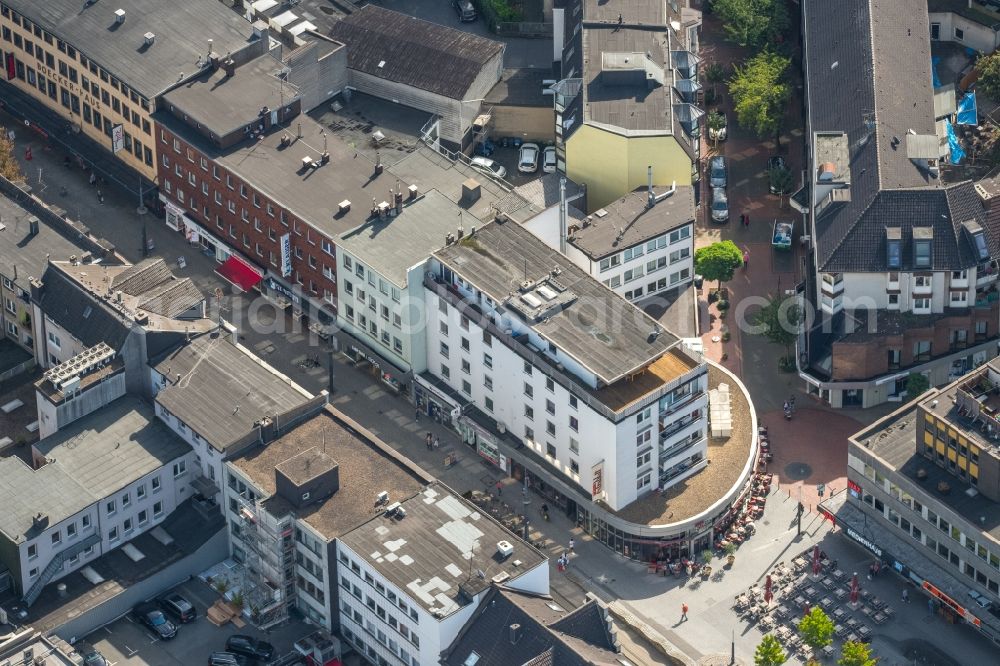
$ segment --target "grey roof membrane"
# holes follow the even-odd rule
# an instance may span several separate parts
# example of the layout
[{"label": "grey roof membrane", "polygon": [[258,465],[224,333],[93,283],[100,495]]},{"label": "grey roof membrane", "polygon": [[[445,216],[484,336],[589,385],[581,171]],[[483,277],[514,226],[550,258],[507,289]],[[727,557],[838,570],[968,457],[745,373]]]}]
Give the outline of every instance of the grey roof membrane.
[{"label": "grey roof membrane", "polygon": [[29,291],[30,286],[27,280],[31,277],[40,278],[46,269],[49,257],[58,260],[68,260],[71,255],[83,256],[84,250],[45,223],[39,220],[39,234],[32,236],[29,231],[29,219],[33,215],[5,196],[0,196],[0,217],[5,228],[0,231],[0,274],[12,280],[24,291]]}]

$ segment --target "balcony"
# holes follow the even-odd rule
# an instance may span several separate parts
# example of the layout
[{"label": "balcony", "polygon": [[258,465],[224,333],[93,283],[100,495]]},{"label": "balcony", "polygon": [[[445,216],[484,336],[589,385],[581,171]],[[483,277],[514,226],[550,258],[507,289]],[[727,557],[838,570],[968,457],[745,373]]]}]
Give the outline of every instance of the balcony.
[{"label": "balcony", "polygon": [[661,470],[669,469],[676,461],[677,456],[686,454],[693,449],[707,444],[707,438],[704,434],[699,432],[660,452],[660,458],[661,462],[660,466]]},{"label": "balcony", "polygon": [[838,276],[839,279],[835,279],[834,277],[824,273],[821,280],[821,286],[823,294],[834,297],[840,294],[844,291],[844,282],[843,278]]},{"label": "balcony", "polygon": [[1000,273],[995,259],[977,266],[976,273],[976,287],[979,287],[996,282]]},{"label": "balcony", "polygon": [[915,281],[914,282],[911,290],[913,295],[930,295],[933,291],[933,285],[932,281],[928,279],[922,283]]},{"label": "balcony", "polygon": [[684,406],[692,403],[705,394],[704,390],[699,388],[686,395],[671,401],[665,401],[660,410],[661,428],[668,429],[671,424],[665,417]]},{"label": "balcony", "polygon": [[661,426],[660,439],[661,443],[692,425],[699,423],[704,419],[704,415],[703,410],[699,410],[696,416],[688,416],[671,423],[666,423],[661,419]]}]

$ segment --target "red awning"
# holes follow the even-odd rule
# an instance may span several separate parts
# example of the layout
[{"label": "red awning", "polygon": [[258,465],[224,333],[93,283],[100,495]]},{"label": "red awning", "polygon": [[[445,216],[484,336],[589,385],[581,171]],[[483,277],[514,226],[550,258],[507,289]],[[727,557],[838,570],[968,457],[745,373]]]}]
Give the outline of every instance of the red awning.
[{"label": "red awning", "polygon": [[263,273],[254,266],[235,255],[231,255],[215,270],[219,275],[235,286],[245,291],[248,291],[258,284],[263,278]]}]

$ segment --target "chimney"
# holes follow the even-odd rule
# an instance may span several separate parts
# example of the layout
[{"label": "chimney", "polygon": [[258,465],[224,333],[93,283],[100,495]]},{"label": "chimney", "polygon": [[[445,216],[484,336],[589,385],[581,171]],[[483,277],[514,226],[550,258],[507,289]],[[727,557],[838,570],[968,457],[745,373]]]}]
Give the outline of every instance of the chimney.
[{"label": "chimney", "polygon": [[376,151],[376,157],[375,172],[374,170],[375,175],[379,175],[383,172],[384,168],[381,162],[380,153],[379,151]]},{"label": "chimney", "polygon": [[149,47],[153,45],[155,41],[155,33],[151,32],[146,32],[144,35],[144,46]]},{"label": "chimney", "polygon": [[559,184],[560,205],[559,212],[559,252],[566,255],[567,247],[567,226],[566,177],[560,177]]},{"label": "chimney", "polygon": [[470,177],[462,183],[462,194],[460,203],[468,205],[477,202],[481,197],[481,185],[476,179]]},{"label": "chimney", "polygon": [[122,25],[125,21],[125,10],[120,8],[114,11],[115,19],[115,25]]},{"label": "chimney", "polygon": [[30,236],[34,236],[38,235],[39,231],[39,218],[33,215],[28,218],[29,228],[29,232]]},{"label": "chimney", "polygon": [[209,38],[207,41],[208,47],[207,58],[211,58],[213,54],[213,47],[214,43],[213,39]]},{"label": "chimney", "polygon": [[416,184],[412,184],[408,187],[409,197],[411,201],[415,199],[419,196],[419,188]]},{"label": "chimney", "polygon": [[655,205],[656,201],[655,195],[653,191],[653,169],[651,165],[647,165],[647,204],[650,209]]},{"label": "chimney", "polygon": [[227,55],[226,59],[222,62],[222,66],[225,72],[226,78],[230,78],[234,75],[236,67],[235,63],[232,58]]},{"label": "chimney", "polygon": [[509,640],[512,645],[516,645],[520,639],[521,635],[521,625],[518,623],[514,623],[509,626]]}]

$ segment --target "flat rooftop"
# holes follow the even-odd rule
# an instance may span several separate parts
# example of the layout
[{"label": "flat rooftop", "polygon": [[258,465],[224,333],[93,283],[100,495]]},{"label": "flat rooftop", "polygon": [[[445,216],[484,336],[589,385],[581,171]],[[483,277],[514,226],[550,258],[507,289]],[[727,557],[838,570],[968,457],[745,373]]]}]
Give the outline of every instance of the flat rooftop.
[{"label": "flat rooftop", "polygon": [[[583,75],[584,113],[585,121],[632,131],[663,134],[671,134],[673,130],[672,94],[670,88],[673,84],[666,46],[666,32],[626,27],[619,29],[610,25],[583,29],[583,57],[586,64]],[[632,71],[632,81],[622,81],[623,72],[611,73],[602,69],[602,56],[614,56],[619,54],[646,55],[663,73],[667,80],[649,83],[643,70]],[[615,9],[615,25],[619,9]],[[635,65],[642,68],[642,61]]]},{"label": "flat rooftop", "polygon": [[627,10],[626,23],[632,25],[645,25],[651,27],[659,27],[665,30],[667,26],[667,17],[665,4],[659,0],[627,0],[617,3],[609,3],[605,0],[583,0],[584,15],[588,22],[599,22],[612,26],[617,25],[619,14],[624,14]]},{"label": "flat rooftop", "polygon": [[[991,361],[921,400],[919,404],[931,414],[947,421],[982,449],[992,452],[994,456],[1000,457],[1000,432],[994,432],[992,436],[983,428],[990,422],[996,423],[1000,416],[1000,361],[993,359]],[[972,410],[964,409],[966,402],[971,400],[977,402],[980,413],[974,414]]]},{"label": "flat rooftop", "polygon": [[732,428],[730,436],[724,439],[709,438],[706,458],[711,462],[692,476],[660,493],[650,493],[618,511],[611,511],[619,517],[633,523],[652,525],[671,524],[692,518],[707,510],[740,480],[750,458],[753,454],[756,434],[752,430],[752,406],[747,397],[722,370],[710,364],[708,368],[708,388],[716,388],[724,382],[730,385]]},{"label": "flat rooftop", "polygon": [[[0,383],[0,406],[16,401],[21,401],[21,406],[8,413],[0,412],[0,438],[9,437],[14,444],[18,443],[29,444],[38,440],[38,431],[32,432],[27,430],[27,426],[38,420],[35,399],[35,382],[42,377],[42,371],[37,368],[14,376]],[[16,455],[19,449],[23,452],[26,447],[16,447],[13,451]],[[8,451],[3,451],[0,455],[7,455]],[[8,341],[8,344],[15,346],[13,342]]]},{"label": "flat rooftop", "polygon": [[228,335],[217,335],[213,333],[199,336],[157,360],[151,367],[169,379],[166,387],[160,390],[154,400],[219,450],[224,451],[245,436],[255,427],[253,423],[264,417],[280,416],[305,405],[312,397],[248,351],[234,345]]},{"label": "flat rooftop", "polygon": [[546,85],[542,82],[555,79],[552,71],[534,68],[505,68],[502,72],[500,81],[487,93],[484,104],[488,106],[493,105],[527,107],[535,107],[549,109],[553,109],[553,98],[551,94],[545,94]]},{"label": "flat rooftop", "polygon": [[[41,278],[48,264],[48,259],[67,260],[73,255],[82,256],[85,250],[5,196],[0,196],[0,217],[3,227],[0,231],[0,274],[12,281],[25,292],[30,292],[29,278]],[[34,235],[30,234],[29,221],[30,217],[38,221],[38,233]]]},{"label": "flat rooftop", "polygon": [[[383,161],[384,172],[376,175],[376,164],[381,158],[380,153],[373,155],[326,131],[325,127],[306,114],[297,115],[288,125],[221,151],[169,113],[159,112],[156,117],[167,129],[183,137],[202,152],[288,210],[295,216],[332,238],[370,221],[372,204],[390,200],[388,191],[400,188],[405,192],[414,183],[422,191],[437,190],[455,202],[461,201],[462,183],[472,176],[481,184],[481,198],[465,207],[467,212],[483,221],[492,219],[497,209],[515,212],[528,206],[523,199],[497,185],[488,183],[489,178],[424,146],[388,166]],[[303,159],[308,158],[318,163],[324,149],[324,131],[330,162],[315,168],[303,168]],[[344,201],[350,202],[349,211],[341,212],[339,204]],[[282,137],[287,135],[292,141],[282,147]]]},{"label": "flat rooftop", "polygon": [[[648,205],[649,194],[646,188],[638,189],[616,200],[587,216],[569,236],[569,242],[595,261],[662,235],[682,226],[695,223],[694,187],[681,185],[676,187],[674,194],[656,203],[651,209]],[[663,194],[668,190],[662,187],[654,189],[654,193]]]},{"label": "flat rooftop", "polygon": [[[565,257],[519,225],[507,222],[496,222],[435,253],[436,258],[500,304],[511,299],[511,290],[526,280],[546,279],[558,268],[557,283],[566,288],[559,298],[571,293],[576,299],[563,305],[537,323],[523,322],[529,327],[596,375],[604,385],[613,384],[624,377],[638,373],[679,341],[673,334],[661,330],[653,319],[585,273]],[[504,305],[505,310],[516,318],[512,307]]]},{"label": "flat rooftop", "polygon": [[152,406],[138,397],[127,395],[70,424],[35,444],[33,448],[53,464],[61,466],[80,485],[96,498],[101,499],[112,495],[122,488],[191,451],[191,447],[156,416]]},{"label": "flat rooftop", "polygon": [[235,68],[234,76],[227,78],[225,69],[221,66],[186,82],[164,95],[164,102],[183,110],[192,123],[199,124],[221,137],[241,128],[256,118],[263,107],[276,111],[287,105],[299,96],[296,86],[280,79],[275,74],[285,66],[268,53]]},{"label": "flat rooftop", "polygon": [[[993,501],[974,491],[973,487],[954,474],[950,473],[918,452],[918,423],[921,416],[915,404],[911,403],[877,422],[871,427],[853,436],[851,446],[856,447],[863,453],[870,453],[878,457],[889,467],[908,479],[917,487],[961,516],[972,526],[1000,541],[1000,503]],[[949,490],[943,493],[938,490],[939,482],[947,482]],[[942,397],[939,404],[949,401]]]},{"label": "flat rooftop", "polygon": [[[214,40],[213,50],[218,53],[236,52],[251,41],[252,31],[249,23],[222,3],[211,0],[188,0],[184,2],[163,2],[159,0],[117,0],[113,3],[101,2],[86,4],[79,0],[4,0],[5,4],[49,32],[78,49],[81,53],[146,98],[151,99],[176,83],[181,72],[194,72],[196,59],[207,56],[209,39]],[[125,11],[125,23],[116,24],[115,12],[118,8]],[[145,46],[144,35],[148,32],[156,34],[152,46]]]},{"label": "flat rooftop", "polygon": [[407,272],[413,266],[426,260],[432,253],[446,245],[445,235],[450,234],[456,235],[459,226],[467,230],[479,224],[478,218],[465,214],[463,209],[436,190],[430,190],[411,203],[404,200],[402,212],[396,216],[374,217],[363,225],[340,236],[336,244],[357,257],[362,257],[367,265],[396,284],[402,286],[406,284]]},{"label": "flat rooftop", "polygon": [[[477,594],[489,587],[493,578],[505,574],[512,579],[545,564],[545,556],[442,484],[437,481],[401,504],[406,513],[404,518],[387,517],[384,511],[340,539],[388,580],[409,595],[431,613],[447,617],[469,603],[466,593]],[[501,540],[513,544],[514,554],[504,558],[499,555],[497,545]]]},{"label": "flat rooftop", "polygon": [[[383,491],[389,492],[389,504],[413,497],[426,483],[409,465],[401,463],[392,449],[379,447],[353,432],[335,414],[332,408],[328,408],[264,447],[254,447],[230,461],[265,492],[273,496],[276,492],[275,468],[292,459],[305,450],[314,447],[322,454],[334,460],[339,466],[340,489],[325,501],[295,509],[296,516],[304,520],[327,539],[337,538],[371,518],[377,495]],[[266,502],[267,509],[278,516],[292,508],[276,496]]]},{"label": "flat rooftop", "polygon": [[[382,163],[390,167],[422,145],[420,138],[421,129],[433,116],[426,112],[379,98],[357,91],[352,91],[348,99],[342,94],[338,95],[329,103],[320,105],[309,112],[310,117],[325,127],[328,134],[349,145],[373,163],[376,159],[376,153]],[[381,132],[385,138],[377,147],[373,141],[374,132]]]}]

